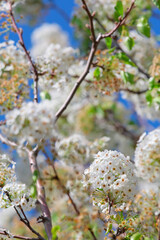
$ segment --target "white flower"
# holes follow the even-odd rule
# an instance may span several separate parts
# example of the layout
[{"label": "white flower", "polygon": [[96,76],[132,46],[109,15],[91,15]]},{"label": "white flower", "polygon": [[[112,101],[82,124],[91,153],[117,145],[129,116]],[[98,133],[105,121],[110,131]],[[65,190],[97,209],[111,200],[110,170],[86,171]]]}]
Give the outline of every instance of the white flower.
[{"label": "white flower", "polygon": [[73,164],[77,164],[82,163],[82,164],[86,163],[90,156],[89,142],[87,140],[84,136],[78,135],[75,134],[67,138],[62,139],[61,141],[57,142],[56,143],[55,147],[58,154],[60,160],[64,160],[67,163]]},{"label": "white flower", "polygon": [[0,234],[0,239],[2,240],[7,239],[5,240],[10,239],[15,239],[13,237],[8,230],[0,228],[0,231],[3,232],[4,232],[4,234]]},{"label": "white flower", "polygon": [[124,207],[126,203],[133,199],[136,193],[136,188],[137,182],[136,177],[134,171],[134,165],[130,162],[129,157],[125,157],[123,154],[116,151],[110,151],[106,150],[102,152],[98,152],[94,161],[87,170],[84,171],[84,187],[88,186],[91,192],[93,199],[93,204],[99,206],[104,212],[108,209],[110,202],[115,207]]},{"label": "white flower", "polygon": [[9,11],[10,7],[8,2],[9,2],[12,2],[12,6],[15,7],[19,4],[22,3],[24,4],[25,0],[7,0],[9,1],[7,2],[4,0],[5,1],[1,0],[0,5],[0,13],[2,11],[6,11],[4,12]]},{"label": "white flower", "polygon": [[15,182],[16,181],[15,172],[15,162],[11,161],[7,155],[3,154],[4,155],[0,155],[0,188],[1,188],[6,184],[11,182]]},{"label": "white flower", "polygon": [[31,38],[32,39],[33,47],[31,51],[32,55],[32,56],[36,57],[44,54],[47,48],[50,44],[59,44],[61,48],[67,47],[68,45],[68,38],[66,33],[62,31],[62,30],[59,25],[55,24],[44,23],[43,25],[33,31]]},{"label": "white flower", "polygon": [[32,198],[29,190],[27,189],[25,184],[20,184],[22,183],[13,182],[15,183],[11,183],[7,184],[3,187],[0,199],[0,207],[3,208],[7,208],[13,206],[17,206],[18,208],[19,204],[23,209],[24,211],[28,211],[35,207],[35,199]]},{"label": "white flower", "polygon": [[69,67],[75,62],[75,58],[74,56],[77,52],[77,50],[76,50],[71,47],[63,47],[59,44],[49,44],[45,49],[45,53],[41,56],[37,57],[36,62],[39,71],[43,73],[39,78],[39,85],[41,89],[45,90],[50,91],[54,89],[55,87],[56,91],[59,85],[59,89],[63,83],[64,86],[65,84],[70,78],[68,72]]},{"label": "white flower", "polygon": [[139,177],[141,177],[146,180],[150,182],[155,182],[159,184],[160,180],[160,130],[159,128],[151,132],[148,135],[144,136],[143,134],[143,139],[138,143],[135,152],[135,165],[137,169],[137,173]]},{"label": "white flower", "polygon": [[22,146],[27,140],[29,144],[34,144],[38,142],[41,138],[48,139],[56,134],[53,128],[54,120],[54,115],[53,102],[48,100],[46,100],[39,103],[39,104],[31,102],[26,103],[25,101],[20,109],[15,109],[6,114],[6,125],[2,127],[2,129],[3,133],[10,137],[16,137],[19,142],[20,142]]}]

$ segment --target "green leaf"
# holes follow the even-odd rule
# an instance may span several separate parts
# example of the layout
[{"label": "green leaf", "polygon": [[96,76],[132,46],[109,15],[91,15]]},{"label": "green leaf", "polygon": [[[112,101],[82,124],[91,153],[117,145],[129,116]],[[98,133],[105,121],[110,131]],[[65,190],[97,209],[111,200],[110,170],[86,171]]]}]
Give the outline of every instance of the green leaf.
[{"label": "green leaf", "polygon": [[116,55],[119,60],[121,60],[126,64],[136,67],[136,66],[129,58],[125,53],[121,52]]},{"label": "green leaf", "polygon": [[149,89],[152,90],[155,88],[160,88],[160,82],[159,84],[156,80],[155,82],[155,78],[151,77],[149,80]]},{"label": "green leaf", "polygon": [[37,194],[37,190],[35,185],[31,185],[30,189],[30,193],[33,198],[36,198]]},{"label": "green leaf", "polygon": [[140,33],[149,38],[150,36],[150,26],[148,22],[148,19],[145,17],[144,16],[140,17],[137,21],[137,28]]},{"label": "green leaf", "polygon": [[32,177],[33,182],[36,183],[36,182],[38,178],[38,176],[39,174],[37,170],[35,170]]},{"label": "green leaf", "polygon": [[124,10],[123,9],[123,5],[121,0],[118,0],[115,7],[115,14],[114,14],[116,19],[118,19],[119,16],[123,17]]},{"label": "green leaf", "polygon": [[107,225],[107,230],[105,234],[106,236],[112,229],[112,223],[110,223],[108,227]]},{"label": "green leaf", "polygon": [[133,47],[135,43],[133,38],[129,37],[125,37],[127,38],[125,39],[124,43],[129,50],[131,50]]},{"label": "green leaf", "polygon": [[147,103],[150,107],[153,101],[153,98],[151,92],[152,91],[147,91],[146,93],[146,97]]},{"label": "green leaf", "polygon": [[51,95],[46,91],[44,91],[40,93],[40,96],[42,100],[47,100],[45,99],[50,100],[51,100]]},{"label": "green leaf", "polygon": [[121,75],[123,80],[125,84],[129,82],[130,84],[134,84],[134,75],[128,72],[121,71]]},{"label": "green leaf", "polygon": [[29,118],[28,120],[27,118],[24,120],[23,127],[28,127],[30,124]]},{"label": "green leaf", "polygon": [[57,226],[52,227],[52,240],[56,240],[57,238],[57,232],[61,230],[59,229],[61,229],[59,225],[55,225]]},{"label": "green leaf", "polygon": [[74,15],[71,21],[71,23],[74,25],[78,25],[76,26],[80,29],[83,29],[84,28],[84,24],[83,24],[82,20],[75,15]]},{"label": "green leaf", "polygon": [[132,236],[130,239],[131,240],[140,240],[140,239],[142,235],[142,234],[138,232],[133,235]]},{"label": "green leaf", "polygon": [[101,74],[99,67],[97,67],[94,71],[94,77],[98,80],[100,77],[100,72]]},{"label": "green leaf", "polygon": [[55,223],[57,222],[58,218],[58,217],[57,213],[53,213],[51,217],[52,218],[52,222]]},{"label": "green leaf", "polygon": [[105,42],[107,46],[108,49],[110,49],[112,45],[112,38],[111,37],[107,37],[106,39],[105,37]]},{"label": "green leaf", "polygon": [[160,104],[160,95],[159,97],[155,97],[153,100],[153,102],[158,103],[156,104]]},{"label": "green leaf", "polygon": [[152,0],[153,2],[157,7],[158,8],[160,9],[160,0]]}]

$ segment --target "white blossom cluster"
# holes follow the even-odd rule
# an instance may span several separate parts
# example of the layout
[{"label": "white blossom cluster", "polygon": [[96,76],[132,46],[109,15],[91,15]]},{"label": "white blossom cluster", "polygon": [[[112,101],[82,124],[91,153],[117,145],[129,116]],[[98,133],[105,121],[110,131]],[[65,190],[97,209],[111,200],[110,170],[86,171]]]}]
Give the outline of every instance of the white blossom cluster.
[{"label": "white blossom cluster", "polygon": [[8,230],[0,228],[0,231],[4,232],[4,234],[0,234],[0,239],[2,240],[4,240],[7,239],[5,240],[10,239],[15,239],[13,237]]},{"label": "white blossom cluster", "polygon": [[28,211],[35,207],[35,201],[32,197],[31,199],[30,191],[31,190],[27,189],[26,185],[21,183],[13,182],[15,183],[9,183],[4,186],[1,193],[0,200],[0,208],[7,208],[13,206],[20,206],[22,207],[24,211]]},{"label": "white blossom cluster", "polygon": [[[11,41],[0,43],[0,77],[1,77],[3,73],[12,74],[15,70],[19,77],[23,77],[26,78],[28,74],[29,70],[29,64],[25,54],[19,44],[16,46],[14,41],[10,40]],[[19,70],[18,72],[16,71]],[[27,81],[26,82],[27,84]]]},{"label": "white blossom cluster", "polygon": [[84,171],[84,186],[89,188],[91,192],[93,200],[93,204],[98,206],[101,208],[102,212],[106,212],[111,206],[114,207],[124,209],[129,201],[133,199],[137,191],[136,186],[137,186],[137,182],[134,170],[134,165],[130,162],[129,157],[125,157],[122,153],[115,151],[110,151],[106,150],[102,152],[98,152],[93,163],[91,164],[89,168]]},{"label": "white blossom cluster", "polygon": [[151,233],[156,237],[152,239],[156,239],[157,233],[157,229],[154,227],[157,220],[157,217],[160,213],[160,189],[154,185],[154,187],[152,183],[152,186],[149,186],[147,190],[142,190],[136,197],[135,202],[137,211],[139,215],[139,216],[134,222],[135,228],[139,230],[141,232],[145,232],[145,235],[147,232],[147,235]]},{"label": "white blossom cluster", "polygon": [[39,70],[42,74],[39,79],[39,85],[41,89],[49,91],[53,89],[53,87],[62,86],[60,85],[66,82],[66,81],[70,79],[68,73],[69,66],[73,64],[75,60],[74,56],[77,51],[78,50],[74,50],[72,47],[68,47],[62,48],[63,47],[59,44],[51,44],[47,49],[44,55],[37,58],[36,63],[38,67]]},{"label": "white blossom cluster", "polygon": [[24,0],[7,0],[9,1],[8,2],[7,1],[3,0],[1,1],[0,2],[0,12],[3,11],[5,12],[9,10],[9,3],[7,3],[10,2],[11,2],[13,7],[16,7],[18,5],[16,4],[23,3],[26,1]]},{"label": "white blossom cluster", "polygon": [[159,128],[151,132],[147,135],[142,135],[137,145],[135,152],[135,165],[137,169],[137,172],[138,176],[142,178],[151,182],[155,182],[159,184],[160,180],[160,130]]},{"label": "white blossom cluster", "polygon": [[31,37],[32,43],[33,47],[32,45],[31,53],[33,57],[41,56],[44,54],[45,54],[47,48],[52,44],[57,45],[55,44],[59,44],[62,48],[64,48],[68,46],[68,37],[66,33],[62,31],[62,30],[59,25],[55,24],[44,23],[39,27],[34,30]]},{"label": "white blossom cluster", "polygon": [[0,155],[0,208],[7,208],[13,206],[20,206],[24,209],[22,210],[28,210],[32,209],[35,205],[35,201],[31,196],[29,188],[28,190],[25,184],[19,183],[17,181],[15,173],[15,163],[9,159],[6,155],[2,154],[4,155]]},{"label": "white blossom cluster", "polygon": [[86,163],[89,157],[90,157],[90,153],[89,144],[87,140],[84,136],[78,135],[72,135],[71,137],[65,138],[58,142],[57,141],[55,147],[58,154],[59,158],[67,163],[77,164],[80,163]]},{"label": "white blossom cluster", "polygon": [[0,155],[0,188],[2,188],[6,183],[10,182],[15,181],[16,177],[15,179],[15,163],[9,159],[9,157],[7,155],[3,154],[4,155]]},{"label": "white blossom cluster", "polygon": [[103,150],[108,144],[109,138],[107,137],[103,137],[94,141],[93,143],[88,141],[84,136],[76,134],[74,134],[74,135],[56,142],[55,148],[58,154],[59,159],[64,161],[65,163],[70,164],[84,164],[90,162],[91,158],[92,160],[92,155],[96,153],[98,149],[99,150]]},{"label": "white blossom cluster", "polygon": [[53,102],[48,100],[46,100],[39,103],[29,102],[25,102],[20,109],[15,109],[6,114],[6,125],[2,127],[2,129],[3,133],[9,137],[16,138],[17,138],[18,142],[22,145],[27,141],[30,144],[35,144],[41,140],[42,138],[47,139],[54,136],[55,134],[53,127],[54,121]]}]

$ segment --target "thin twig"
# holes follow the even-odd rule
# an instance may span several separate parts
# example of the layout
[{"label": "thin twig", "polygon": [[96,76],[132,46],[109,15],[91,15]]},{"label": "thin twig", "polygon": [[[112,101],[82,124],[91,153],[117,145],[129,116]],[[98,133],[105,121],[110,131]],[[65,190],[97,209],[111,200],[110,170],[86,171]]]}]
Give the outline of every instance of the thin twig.
[{"label": "thin twig", "polygon": [[105,116],[105,118],[109,124],[110,123],[115,129],[115,130],[128,138],[129,138],[134,142],[135,146],[139,138],[139,136],[135,135],[132,131],[128,130],[126,126],[121,123],[117,120],[115,118],[112,112],[113,111],[108,111],[110,110],[106,111]]},{"label": "thin twig", "polygon": [[38,72],[36,66],[33,62],[29,52],[28,51],[25,45],[23,37],[23,33],[22,29],[18,28],[13,12],[12,6],[12,2],[7,0],[9,5],[9,11],[12,23],[13,28],[17,34],[19,38],[19,42],[23,49],[28,59],[28,60],[30,63],[34,76],[34,102],[38,102]]},{"label": "thin twig", "polygon": [[[14,208],[20,220],[21,221],[27,226],[30,231],[36,235],[37,235],[39,240],[46,240],[35,230],[34,230],[30,224],[30,223],[25,214],[21,206],[21,205],[17,206],[14,206]],[[8,192],[8,191],[3,192],[6,194],[10,202],[12,202],[12,200]],[[18,208],[20,209],[22,214],[23,214],[24,218],[22,217],[18,210]]]},{"label": "thin twig", "polygon": [[95,13],[94,11],[91,15],[91,13],[87,5],[85,0],[82,0],[83,5],[82,6],[83,8],[86,12],[89,18],[89,21],[90,25],[89,26],[91,33],[90,40],[91,38],[92,42],[96,42],[96,38],[95,34],[93,21]]},{"label": "thin twig", "polygon": [[149,90],[148,89],[142,90],[138,91],[140,90],[135,91],[137,90],[133,90],[125,88],[124,89],[122,88],[119,90],[122,91],[128,92],[134,94],[140,95],[145,93]]},{"label": "thin twig", "polygon": [[[129,14],[133,8],[135,3],[135,0],[132,0],[131,6],[130,6],[122,20],[121,18],[120,20],[110,32],[103,34],[99,34],[99,35],[96,40],[92,39],[92,44],[90,52],[86,66],[84,71],[75,84],[69,95],[64,103],[61,107],[57,112],[55,116],[55,122],[56,122],[68,106],[73,98],[77,91],[77,90],[81,84],[84,80],[88,73],[89,73],[91,65],[93,60],[98,46],[101,40],[107,37],[108,37],[112,36],[115,31],[116,33],[116,31],[120,26],[124,24]],[[89,17],[90,21],[91,21],[90,17],[91,13],[88,17]],[[86,2],[83,0],[82,0],[82,2]],[[92,26],[91,24],[90,27]],[[91,32],[93,31],[92,29]]]},{"label": "thin twig", "polygon": [[[140,72],[148,78],[150,78],[150,75],[140,67],[132,57],[127,53],[125,51],[120,45],[117,40],[113,39],[113,40],[115,44],[117,49],[118,49],[126,55],[135,65],[139,71]],[[94,19],[98,24],[101,28],[102,30],[106,32],[106,29],[103,25],[96,16]],[[112,20],[110,19],[109,19],[110,21]],[[112,21],[113,23],[113,20]]]},{"label": "thin twig", "polygon": [[80,216],[80,210],[79,212],[78,208],[74,202],[70,194],[70,191],[67,189],[66,188],[63,184],[60,178],[59,177],[59,176],[55,167],[54,162],[53,164],[47,156],[47,161],[48,159],[49,163],[53,170],[55,175],[55,178],[58,182],[60,186],[67,195],[74,209],[78,216],[79,214]]},{"label": "thin twig", "polygon": [[[13,237],[14,238],[18,239],[31,240],[39,240],[39,238],[28,237],[17,235],[16,235],[9,233],[9,235]],[[6,236],[8,236],[8,233],[7,230],[2,230],[4,231],[0,230],[0,234]]]}]

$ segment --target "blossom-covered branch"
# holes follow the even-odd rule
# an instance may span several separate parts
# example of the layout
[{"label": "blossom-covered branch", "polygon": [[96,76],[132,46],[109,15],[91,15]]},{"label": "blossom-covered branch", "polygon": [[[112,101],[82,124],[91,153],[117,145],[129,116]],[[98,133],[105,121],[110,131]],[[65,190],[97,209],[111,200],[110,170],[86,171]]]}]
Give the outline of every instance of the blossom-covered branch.
[{"label": "blossom-covered branch", "polygon": [[[127,53],[125,51],[120,45],[118,41],[118,39],[114,38],[113,39],[114,41],[117,49],[124,53],[125,53],[125,54],[135,65],[139,71],[141,73],[147,77],[149,80],[150,76],[145,70],[140,67],[142,66],[139,66],[135,60]],[[106,29],[103,25],[96,16],[94,19],[96,21],[103,31],[106,31]],[[110,19],[109,19],[110,21],[112,20]]]},{"label": "blossom-covered branch", "polygon": [[[77,90],[89,72],[91,66],[95,55],[95,53],[99,44],[102,39],[112,36],[117,29],[124,24],[127,18],[134,6],[135,2],[134,0],[133,0],[131,5],[130,7],[127,11],[125,15],[111,31],[107,33],[103,34],[99,34],[95,41],[94,35],[95,35],[92,23],[93,22],[92,17],[95,15],[92,15],[89,11],[87,7],[87,10],[85,6],[85,8],[89,14],[88,16],[90,20],[90,26],[92,34],[92,44],[90,52],[85,69],[84,71],[78,80],[75,84],[69,95],[64,103],[61,107],[57,112],[55,116],[56,116],[55,121],[55,123],[68,106],[71,101],[76,93]],[[86,7],[87,6],[86,2],[83,0],[83,4],[84,2]]]},{"label": "blossom-covered branch", "polygon": [[29,52],[26,47],[23,39],[23,30],[19,28],[18,27],[16,23],[16,22],[13,12],[12,6],[12,2],[10,1],[8,1],[9,7],[9,11],[12,23],[13,28],[17,34],[19,38],[19,42],[23,49],[28,59],[28,60],[30,63],[34,76],[34,102],[38,102],[38,72],[35,64],[34,64]]}]

